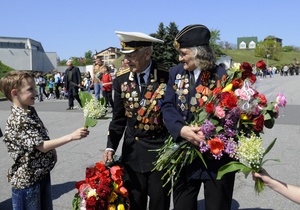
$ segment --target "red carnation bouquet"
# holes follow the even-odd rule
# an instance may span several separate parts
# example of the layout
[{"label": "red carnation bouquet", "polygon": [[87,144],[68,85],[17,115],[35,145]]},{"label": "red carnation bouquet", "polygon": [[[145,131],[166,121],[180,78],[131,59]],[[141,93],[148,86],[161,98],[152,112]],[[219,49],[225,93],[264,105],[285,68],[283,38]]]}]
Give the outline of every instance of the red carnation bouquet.
[{"label": "red carnation bouquet", "polygon": [[[200,142],[199,146],[195,146],[188,141],[183,141],[179,143],[175,142],[171,136],[167,139],[163,147],[158,150],[159,156],[154,169],[167,171],[163,178],[167,177],[166,184],[173,179],[176,180],[184,166],[190,164],[197,156],[201,158],[206,167],[204,156],[212,159],[219,160],[225,156],[229,156],[235,161],[241,161],[245,155],[241,153],[242,143],[248,138],[254,141],[260,141],[260,138],[254,138],[263,132],[263,127],[272,128],[278,115],[278,106],[285,106],[286,100],[283,94],[279,94],[275,102],[268,103],[265,96],[257,91],[253,86],[256,81],[256,77],[252,72],[252,67],[248,62],[243,62],[242,64],[227,71],[227,75],[222,78],[211,79],[207,85],[203,84],[196,87],[198,105],[194,117],[194,121],[189,125],[194,126],[199,126],[201,131],[206,140]],[[254,166],[248,166],[247,171],[240,165],[232,164],[226,168],[222,168],[222,173],[219,174],[219,178],[226,173],[234,171],[243,170],[248,173],[255,167],[255,171],[259,171],[263,162],[263,158],[266,153],[260,155],[252,154],[260,157]],[[275,142],[265,151],[269,151]],[[261,146],[263,144],[256,144]]]},{"label": "red carnation bouquet", "polygon": [[128,193],[127,189],[123,185],[123,169],[118,165],[113,164],[109,166],[104,164],[103,162],[96,162],[95,166],[86,168],[86,176],[85,180],[80,181],[76,183],[76,187],[78,191],[75,195],[73,201],[73,210],[112,210],[118,209],[119,210],[129,210],[130,208],[129,202]]}]

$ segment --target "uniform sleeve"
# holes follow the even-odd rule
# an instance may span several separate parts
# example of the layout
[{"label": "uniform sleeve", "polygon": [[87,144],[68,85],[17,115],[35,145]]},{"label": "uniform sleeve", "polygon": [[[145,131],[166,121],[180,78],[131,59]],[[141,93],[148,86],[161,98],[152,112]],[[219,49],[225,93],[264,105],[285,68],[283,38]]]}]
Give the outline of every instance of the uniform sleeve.
[{"label": "uniform sleeve", "polygon": [[126,125],[127,118],[126,118],[125,114],[125,110],[123,102],[123,100],[121,97],[121,83],[120,78],[116,78],[114,85],[114,102],[113,117],[111,122],[110,122],[108,134],[107,143],[107,148],[111,148],[115,150],[117,150],[120,141],[123,135]]},{"label": "uniform sleeve", "polygon": [[180,114],[176,108],[177,104],[176,103],[176,94],[174,90],[173,86],[175,82],[175,69],[171,69],[170,71],[169,78],[167,85],[167,87],[164,100],[162,104],[162,110],[164,122],[168,130],[175,141],[179,138],[179,135],[180,131],[185,124],[185,122]]}]

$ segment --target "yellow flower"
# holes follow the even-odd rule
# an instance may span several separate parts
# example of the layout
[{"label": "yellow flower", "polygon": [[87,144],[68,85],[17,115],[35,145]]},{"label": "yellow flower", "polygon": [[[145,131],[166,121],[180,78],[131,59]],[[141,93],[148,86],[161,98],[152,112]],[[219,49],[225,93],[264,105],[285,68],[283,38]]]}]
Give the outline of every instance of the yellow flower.
[{"label": "yellow flower", "polygon": [[117,209],[118,210],[125,210],[125,208],[124,204],[118,204]]},{"label": "yellow flower", "polygon": [[248,120],[248,119],[247,115],[243,114],[241,114],[240,117],[240,119],[244,120]]},{"label": "yellow flower", "polygon": [[109,203],[113,203],[118,197],[117,193],[113,192],[112,192],[109,197],[108,200]]},{"label": "yellow flower", "polygon": [[108,209],[109,210],[116,210],[116,205],[114,204],[109,204]]},{"label": "yellow flower", "polygon": [[223,87],[222,92],[227,92],[232,90],[233,86],[233,84],[232,83],[228,84],[224,89]]}]

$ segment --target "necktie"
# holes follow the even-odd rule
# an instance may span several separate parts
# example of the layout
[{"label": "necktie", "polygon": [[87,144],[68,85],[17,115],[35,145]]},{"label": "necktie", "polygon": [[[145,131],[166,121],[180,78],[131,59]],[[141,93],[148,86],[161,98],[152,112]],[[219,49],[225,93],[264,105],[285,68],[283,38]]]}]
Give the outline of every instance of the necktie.
[{"label": "necktie", "polygon": [[144,77],[145,73],[141,73],[140,75],[139,73],[140,83],[140,88],[142,94],[144,91],[145,86],[145,82]]},{"label": "necktie", "polygon": [[195,79],[194,72],[192,71],[190,72],[189,73],[190,78],[189,81],[189,92],[193,91],[195,83]]}]

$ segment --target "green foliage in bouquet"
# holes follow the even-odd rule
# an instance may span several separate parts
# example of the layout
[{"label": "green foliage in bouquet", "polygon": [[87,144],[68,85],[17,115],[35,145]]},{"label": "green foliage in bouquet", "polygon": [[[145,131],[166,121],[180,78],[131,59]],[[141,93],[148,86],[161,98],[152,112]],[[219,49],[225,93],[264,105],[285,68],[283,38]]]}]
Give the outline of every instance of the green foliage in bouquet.
[{"label": "green foliage in bouquet", "polygon": [[85,128],[97,126],[96,125],[98,121],[96,120],[105,117],[107,112],[107,109],[105,105],[106,103],[105,98],[103,98],[103,97],[98,100],[97,100],[91,95],[87,92],[84,92],[82,91],[78,93],[82,104],[85,120],[84,128],[85,126]]}]

